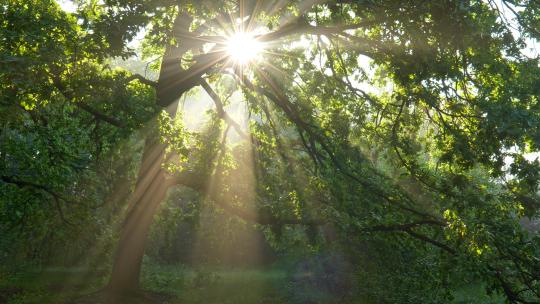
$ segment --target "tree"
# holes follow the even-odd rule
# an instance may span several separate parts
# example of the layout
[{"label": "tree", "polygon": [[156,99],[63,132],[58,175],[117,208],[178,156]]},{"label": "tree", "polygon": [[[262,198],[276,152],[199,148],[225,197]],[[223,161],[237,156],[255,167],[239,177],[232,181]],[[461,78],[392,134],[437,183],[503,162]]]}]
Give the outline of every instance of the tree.
[{"label": "tree", "polygon": [[[135,80],[139,88],[155,89],[155,105],[166,112],[160,116],[160,128],[148,132],[137,180],[118,245],[109,287],[114,294],[136,291],[147,236],[154,214],[170,187],[182,185],[206,194],[216,205],[247,220],[271,227],[276,235],[287,225],[300,225],[307,230],[331,222],[341,235],[352,235],[350,249],[366,240],[381,240],[385,244],[400,244],[427,254],[433,246],[442,252],[437,264],[476,273],[494,289],[502,292],[510,302],[533,303],[540,297],[538,234],[529,234],[518,225],[521,216],[537,217],[539,162],[528,160],[525,154],[539,150],[538,58],[524,54],[528,42],[539,39],[538,19],[540,7],[535,1],[334,1],[330,2],[188,1],[144,1],[118,0],[101,3],[79,1],[80,28],[69,41],[83,39],[88,49],[84,55],[101,63],[105,57],[132,55],[127,43],[140,31],[145,30],[144,54],[159,57],[159,78],[155,82],[138,75],[115,76],[112,83],[128,87],[128,96],[137,96],[127,84]],[[193,134],[185,130],[176,116],[178,100],[199,85],[215,101],[216,109],[206,134]],[[58,79],[58,71],[37,82],[62,93],[76,107],[120,129],[127,119],[109,107],[106,115],[78,101],[86,99],[69,95],[68,76]],[[226,45],[233,32],[250,32],[265,47],[261,59],[244,64],[232,59]],[[234,161],[253,162],[253,182],[232,179],[231,166],[222,160],[229,150],[221,135],[232,128],[245,140]],[[252,118],[248,133],[225,111],[226,96],[240,89]],[[4,93],[17,87],[13,72],[7,71]],[[18,62],[17,48],[7,48],[7,62]],[[256,210],[247,209],[244,203],[249,200],[257,202]],[[254,195],[237,195],[249,187],[255,188]],[[11,104],[24,105],[22,96],[15,96]],[[83,56],[76,48],[72,57]],[[3,180],[8,183],[14,180],[10,175]],[[68,67],[78,60],[68,59]],[[44,70],[54,66],[49,62]]]},{"label": "tree", "polygon": [[[152,102],[155,94],[141,83],[131,81],[131,76],[124,71],[109,69],[103,63],[103,55],[98,52],[99,45],[92,44],[81,30],[75,17],[63,12],[54,1],[4,1],[0,9],[2,15],[0,57],[0,101],[0,199],[2,239],[1,250],[18,253],[6,256],[22,258],[35,257],[51,258],[54,247],[62,247],[71,242],[64,236],[71,234],[86,236],[86,241],[91,242],[95,234],[101,234],[118,205],[118,201],[129,192],[128,182],[133,154],[130,144],[122,141],[156,113],[156,109]],[[110,203],[104,208],[102,202],[105,198]]]}]

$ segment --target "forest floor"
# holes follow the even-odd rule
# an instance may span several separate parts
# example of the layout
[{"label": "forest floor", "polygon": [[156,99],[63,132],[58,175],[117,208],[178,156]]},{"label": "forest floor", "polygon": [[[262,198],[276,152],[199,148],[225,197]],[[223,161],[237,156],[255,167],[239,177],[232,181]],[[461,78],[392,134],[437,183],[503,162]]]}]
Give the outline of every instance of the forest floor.
[{"label": "forest floor", "polygon": [[[152,266],[145,269],[142,276],[142,285],[146,292],[145,295],[123,300],[118,303],[143,304],[234,304],[272,304],[289,303],[286,269],[275,268],[229,269],[218,268],[210,269],[206,268],[190,269],[180,266]],[[105,271],[92,271],[82,268],[46,268],[39,271],[26,271],[10,277],[2,277],[0,272],[0,304],[44,304],[48,303],[61,304],[94,304],[105,303],[103,293],[99,291],[106,282]],[[478,292],[478,286],[470,285],[455,293],[455,298],[452,304],[466,304],[471,303],[494,304],[503,303],[503,301],[490,299]]]},{"label": "forest floor", "polygon": [[[257,269],[240,269],[236,270],[224,269],[187,269],[177,266],[156,266],[144,271],[142,278],[142,285],[147,294],[131,299],[126,299],[120,302],[139,304],[167,303],[172,304],[180,303],[191,304],[236,303],[234,304],[253,303],[267,304],[274,303],[286,303],[283,287],[286,274],[284,270],[263,268]],[[107,280],[102,272],[78,268],[46,268],[39,271],[27,271],[8,278],[0,278],[0,304],[60,303],[73,304],[94,304],[106,302],[100,290]]]}]

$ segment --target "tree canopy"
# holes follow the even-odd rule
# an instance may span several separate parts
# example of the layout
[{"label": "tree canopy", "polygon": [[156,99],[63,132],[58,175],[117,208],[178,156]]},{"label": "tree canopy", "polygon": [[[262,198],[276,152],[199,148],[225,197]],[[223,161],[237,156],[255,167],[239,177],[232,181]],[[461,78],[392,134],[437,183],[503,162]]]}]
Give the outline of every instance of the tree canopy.
[{"label": "tree canopy", "polygon": [[[71,240],[90,230],[99,235],[120,231],[110,288],[116,291],[136,288],[148,230],[161,202],[175,197],[172,189],[190,189],[200,194],[194,211],[207,204],[261,228],[274,246],[288,248],[299,246],[309,251],[336,247],[353,261],[357,276],[364,279],[359,292],[379,303],[448,301],[452,287],[462,280],[481,280],[489,291],[500,293],[511,303],[537,303],[540,299],[540,236],[522,222],[539,218],[540,146],[540,57],[530,49],[540,38],[540,3],[526,0],[410,1],[362,0],[324,1],[247,1],[132,0],[74,1],[77,9],[71,14],[51,0],[3,0],[0,6],[0,188],[0,259],[7,259],[23,252],[23,258],[46,257],[54,245],[67,247]],[[240,33],[260,46],[260,54],[241,60],[230,53],[232,40]],[[137,56],[147,63],[139,71],[115,67],[112,60]],[[186,103],[202,103],[205,98],[214,105],[195,114],[184,111]],[[87,235],[73,250],[83,254],[96,236]],[[199,128],[189,127],[187,120],[199,121]],[[143,36],[139,46],[132,44]]]}]

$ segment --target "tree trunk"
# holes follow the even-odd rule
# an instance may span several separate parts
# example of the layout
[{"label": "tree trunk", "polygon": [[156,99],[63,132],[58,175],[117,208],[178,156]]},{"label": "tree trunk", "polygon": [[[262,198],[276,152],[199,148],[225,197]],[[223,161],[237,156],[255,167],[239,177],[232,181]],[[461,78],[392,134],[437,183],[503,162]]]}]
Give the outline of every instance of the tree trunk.
[{"label": "tree trunk", "polygon": [[[139,277],[147,239],[154,215],[159,205],[166,195],[167,191],[166,179],[167,175],[161,167],[166,146],[160,142],[158,133],[153,129],[146,137],[141,166],[138,175],[135,190],[130,201],[129,208],[118,243],[112,271],[108,287],[109,292],[113,294],[128,294],[139,291]],[[191,70],[182,70],[180,66],[180,58],[187,49],[168,46],[161,64],[159,78],[156,89],[157,104],[167,110],[168,114],[172,117],[176,115],[178,100],[185,92],[197,85],[200,81],[200,77],[207,69],[198,70],[196,74]]]},{"label": "tree trunk", "polygon": [[[141,166],[138,174],[137,183],[129,205],[130,209],[127,213],[118,243],[112,271],[108,287],[111,292],[115,294],[125,294],[139,291],[139,279],[144,251],[148,235],[154,216],[159,205],[166,195],[168,186],[166,184],[166,174],[160,166],[164,157],[165,145],[160,142],[159,136],[156,132],[152,132],[146,137]],[[168,111],[171,116],[175,115],[177,103],[173,103],[169,108]]]},{"label": "tree trunk", "polygon": [[[166,195],[168,186],[166,182],[167,174],[161,168],[161,164],[164,158],[165,144],[160,143],[159,134],[152,132],[146,137],[141,167],[139,171],[135,190],[130,201],[128,213],[124,223],[118,244],[108,288],[112,294],[125,294],[139,291],[139,279],[142,261],[149,231],[157,208]],[[191,67],[185,70],[180,67],[181,58],[191,47],[189,42],[180,47],[167,45],[161,64],[159,78],[156,88],[156,104],[166,109],[172,118],[176,115],[178,101],[185,92],[200,84],[201,77],[217,63],[224,59],[218,51],[202,57]],[[174,30],[184,34],[188,33],[192,18],[186,13],[179,13],[174,22]],[[183,37],[176,32],[175,37]]]}]

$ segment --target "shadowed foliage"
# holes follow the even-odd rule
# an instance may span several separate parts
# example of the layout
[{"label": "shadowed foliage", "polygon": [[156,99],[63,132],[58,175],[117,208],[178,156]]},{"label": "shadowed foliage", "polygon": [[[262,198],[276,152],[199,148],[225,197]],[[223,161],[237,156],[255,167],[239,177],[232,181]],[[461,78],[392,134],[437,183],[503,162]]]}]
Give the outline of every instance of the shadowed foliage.
[{"label": "shadowed foliage", "polygon": [[[97,275],[96,293],[81,301],[100,299],[110,302],[148,301],[163,302],[173,296],[186,301],[193,290],[219,288],[223,279],[204,267],[286,264],[286,275],[262,279],[261,302],[272,298],[295,303],[365,302],[370,303],[442,303],[458,297],[464,281],[512,303],[537,303],[540,299],[540,238],[534,226],[539,213],[540,149],[540,71],[538,55],[532,50],[540,37],[540,3],[531,0],[405,1],[365,0],[309,1],[73,0],[73,12],[66,12],[53,0],[3,0],[0,4],[0,259],[3,273],[16,274],[26,264],[81,266],[107,270],[78,279],[84,290]],[[179,293],[154,294],[141,291],[141,277],[167,263],[185,263],[189,269],[177,272]],[[169,286],[168,275],[151,274],[150,287]],[[5,281],[10,294],[20,294],[17,289]],[[139,68],[128,65],[131,59]]]}]

